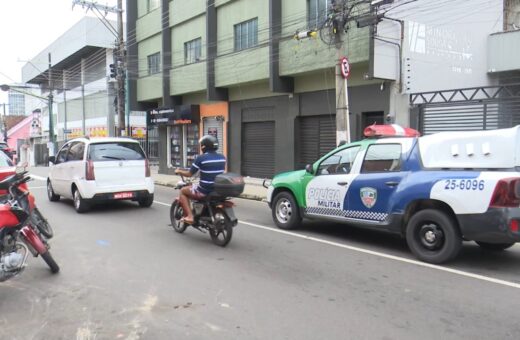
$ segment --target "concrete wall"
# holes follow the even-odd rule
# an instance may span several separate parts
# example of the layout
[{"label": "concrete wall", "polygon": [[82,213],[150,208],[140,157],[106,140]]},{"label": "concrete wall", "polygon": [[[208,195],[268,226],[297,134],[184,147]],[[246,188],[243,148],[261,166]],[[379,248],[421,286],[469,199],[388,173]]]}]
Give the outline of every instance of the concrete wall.
[{"label": "concrete wall", "polygon": [[[307,0],[293,0],[289,1],[282,1],[282,37],[287,38],[280,43],[280,75],[285,76],[294,75],[326,68],[333,68],[336,62],[337,56],[337,52],[335,47],[326,45],[319,37],[315,39],[313,38],[298,41],[291,38],[297,30],[302,31],[309,29],[313,29],[316,27],[307,27],[308,17]],[[369,56],[369,33],[368,28],[357,29],[353,23],[350,29],[343,48],[342,55],[348,56],[350,63],[354,64],[367,61]]]},{"label": "concrete wall", "polygon": [[[171,95],[176,95],[201,91],[206,89],[206,50],[205,46],[207,43],[205,29],[206,31],[205,15],[200,15],[196,17],[191,17],[191,21],[184,21],[172,28],[172,69],[170,73],[170,91]],[[184,43],[201,37],[201,62],[184,65]],[[185,9],[192,8],[195,13],[201,11],[200,4],[196,2],[190,6],[185,4],[180,6],[187,12],[184,16],[188,15],[189,11]],[[175,15],[175,22],[181,21]]]},{"label": "concrete wall", "polygon": [[[237,1],[216,1],[217,9],[217,39],[218,41],[217,52],[218,57],[216,61],[216,87],[226,87],[235,84],[245,83],[269,78],[269,52],[267,44],[269,37],[268,21],[269,17],[269,9],[267,1],[235,0]],[[235,53],[234,50],[234,25],[254,18],[258,18],[258,46]]]},{"label": "concrete wall", "polygon": [[189,20],[200,15],[205,14],[206,8],[206,0],[198,0],[180,1],[170,1],[170,5],[169,9],[170,15],[170,26],[174,26]]}]

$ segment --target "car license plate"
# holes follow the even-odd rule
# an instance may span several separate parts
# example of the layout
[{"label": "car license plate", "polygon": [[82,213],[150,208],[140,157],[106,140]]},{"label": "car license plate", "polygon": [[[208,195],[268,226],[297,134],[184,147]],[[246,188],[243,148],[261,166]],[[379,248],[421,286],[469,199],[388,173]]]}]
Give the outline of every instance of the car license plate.
[{"label": "car license plate", "polygon": [[133,193],[131,192],[122,192],[120,193],[115,193],[114,195],[114,199],[122,199],[131,198],[133,197]]}]

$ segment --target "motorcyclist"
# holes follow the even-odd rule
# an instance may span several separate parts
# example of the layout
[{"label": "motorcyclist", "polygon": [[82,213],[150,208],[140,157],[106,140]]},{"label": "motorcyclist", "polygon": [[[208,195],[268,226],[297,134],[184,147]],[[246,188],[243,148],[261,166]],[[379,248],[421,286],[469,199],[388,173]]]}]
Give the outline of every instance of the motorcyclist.
[{"label": "motorcyclist", "polygon": [[226,160],[225,156],[217,152],[219,146],[217,138],[211,135],[204,135],[199,141],[202,153],[194,161],[189,170],[176,169],[174,173],[187,177],[191,177],[200,171],[200,179],[199,184],[182,188],[180,192],[179,201],[184,213],[184,217],[182,221],[187,224],[194,224],[193,214],[190,207],[190,199],[201,200],[213,190],[214,182],[217,175],[224,173],[226,165]]}]

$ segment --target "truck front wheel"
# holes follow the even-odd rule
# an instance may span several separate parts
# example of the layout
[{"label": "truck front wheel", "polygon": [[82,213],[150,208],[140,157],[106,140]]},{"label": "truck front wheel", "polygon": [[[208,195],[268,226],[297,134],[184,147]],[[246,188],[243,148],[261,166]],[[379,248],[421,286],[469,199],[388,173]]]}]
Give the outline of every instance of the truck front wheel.
[{"label": "truck front wheel", "polygon": [[406,232],[406,240],[409,247],[413,254],[421,260],[429,263],[438,264],[446,262],[456,257],[462,246],[462,238],[459,230],[456,224],[450,216],[440,210],[430,209],[426,209],[418,212],[412,216],[407,225]]},{"label": "truck front wheel", "polygon": [[284,191],[277,194],[274,199],[272,205],[272,216],[274,221],[277,226],[281,229],[287,230],[294,229],[300,224],[302,219],[300,215],[299,208],[292,194]]}]

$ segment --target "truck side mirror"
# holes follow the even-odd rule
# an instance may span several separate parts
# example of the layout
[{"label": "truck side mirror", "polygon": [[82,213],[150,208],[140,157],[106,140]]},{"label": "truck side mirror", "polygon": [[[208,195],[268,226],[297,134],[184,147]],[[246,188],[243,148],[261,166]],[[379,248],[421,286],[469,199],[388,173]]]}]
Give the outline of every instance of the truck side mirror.
[{"label": "truck side mirror", "polygon": [[305,167],[306,172],[310,174],[313,174],[313,168],[312,164],[307,164]]}]

